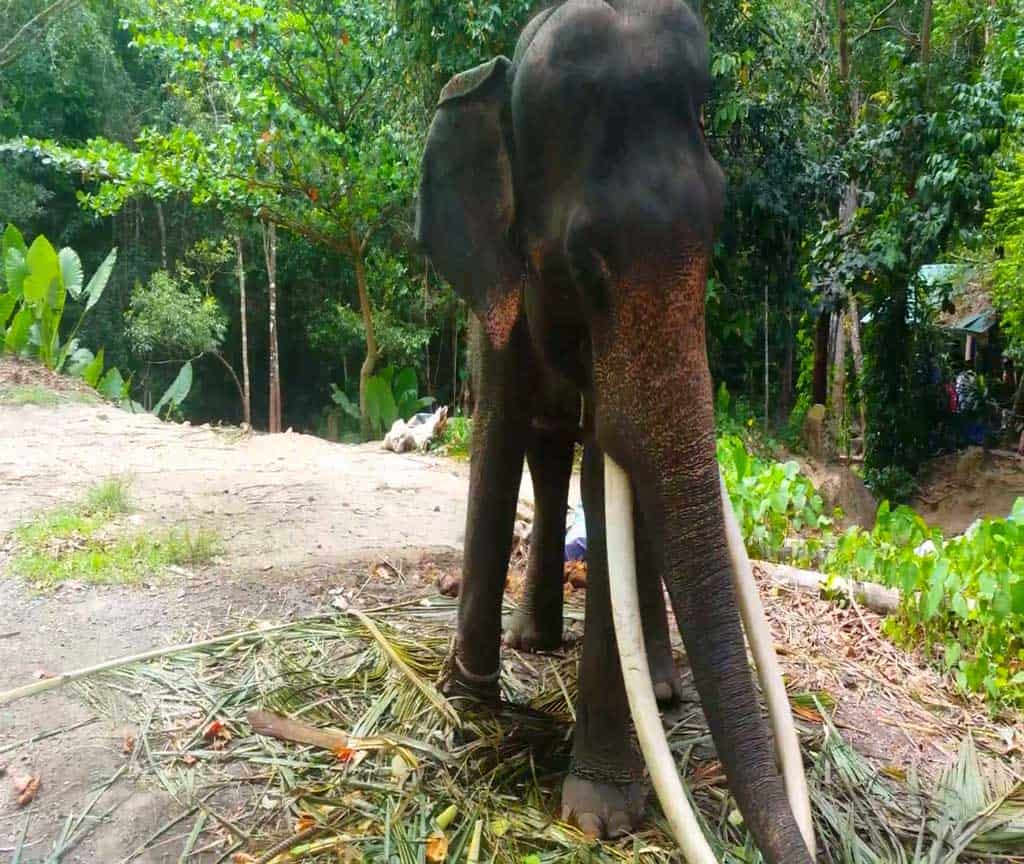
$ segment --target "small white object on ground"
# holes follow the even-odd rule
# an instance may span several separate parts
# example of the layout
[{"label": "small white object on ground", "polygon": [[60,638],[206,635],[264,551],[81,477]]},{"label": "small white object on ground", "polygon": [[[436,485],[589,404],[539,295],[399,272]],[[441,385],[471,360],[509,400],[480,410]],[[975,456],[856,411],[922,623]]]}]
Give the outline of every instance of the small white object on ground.
[{"label": "small white object on ground", "polygon": [[428,446],[443,430],[447,420],[448,406],[443,406],[431,415],[420,414],[416,415],[407,423],[400,419],[395,422],[383,440],[383,448],[398,453],[416,450],[426,450]]}]

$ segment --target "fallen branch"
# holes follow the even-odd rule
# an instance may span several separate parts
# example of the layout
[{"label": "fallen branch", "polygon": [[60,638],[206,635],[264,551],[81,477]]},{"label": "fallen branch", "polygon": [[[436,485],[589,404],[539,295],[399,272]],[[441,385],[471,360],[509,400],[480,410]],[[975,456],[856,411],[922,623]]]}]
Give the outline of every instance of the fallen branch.
[{"label": "fallen branch", "polygon": [[786,565],[762,561],[753,561],[754,566],[772,581],[805,593],[821,596],[828,587],[839,593],[852,596],[856,601],[872,611],[882,615],[889,615],[898,610],[900,603],[900,591],[874,583],[851,580],[840,577],[833,577],[829,587],[829,577],[815,571],[804,570]]}]

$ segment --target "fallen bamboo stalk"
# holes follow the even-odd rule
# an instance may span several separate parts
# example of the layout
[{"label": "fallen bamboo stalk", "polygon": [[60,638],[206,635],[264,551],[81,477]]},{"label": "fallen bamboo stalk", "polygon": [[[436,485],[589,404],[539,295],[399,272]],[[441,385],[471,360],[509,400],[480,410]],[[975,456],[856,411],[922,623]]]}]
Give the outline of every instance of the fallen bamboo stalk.
[{"label": "fallen bamboo stalk", "polygon": [[815,571],[804,570],[790,566],[763,561],[753,561],[754,566],[763,574],[776,583],[806,593],[821,596],[827,588],[848,596],[852,595],[857,602],[872,611],[882,615],[888,615],[897,611],[900,605],[900,595],[898,590],[874,583],[851,580],[841,577],[830,577]]},{"label": "fallen bamboo stalk", "polygon": [[[298,621],[259,629],[236,632],[202,641],[177,644],[107,661],[87,667],[40,680],[5,692],[0,693],[0,706],[10,704],[18,700],[57,688],[89,676],[125,666],[231,642],[261,637],[280,631],[295,628]],[[302,623],[329,620],[335,616],[315,616],[310,618],[304,619]]]}]

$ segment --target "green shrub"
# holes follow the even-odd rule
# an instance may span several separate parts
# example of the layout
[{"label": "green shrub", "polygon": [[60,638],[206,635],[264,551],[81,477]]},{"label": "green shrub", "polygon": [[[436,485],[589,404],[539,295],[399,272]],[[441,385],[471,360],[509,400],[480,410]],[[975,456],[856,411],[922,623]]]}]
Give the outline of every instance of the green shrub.
[{"label": "green shrub", "polygon": [[1024,498],[1017,500],[1009,519],[983,519],[964,535],[946,540],[939,529],[929,527],[922,517],[909,507],[901,506],[892,511],[886,501],[879,508],[875,527],[870,533],[854,526],[844,534],[825,565],[828,572],[898,588],[902,594],[900,614],[886,623],[887,630],[896,640],[913,645],[923,640],[929,650],[941,645],[943,662],[963,691],[981,692],[994,704],[1006,703],[1024,707]]},{"label": "green shrub", "polygon": [[718,461],[747,546],[752,555],[763,558],[776,559],[782,556],[786,545],[790,547],[790,556],[800,563],[811,563],[830,540],[832,520],[823,513],[823,502],[810,481],[800,473],[797,462],[781,463],[760,458],[751,454],[743,440],[735,435],[725,435],[717,440]]},{"label": "green shrub", "polygon": [[[127,394],[127,387],[116,367],[104,371],[104,353],[102,347],[97,354],[79,344],[77,334],[87,314],[100,301],[116,261],[116,249],[111,251],[84,288],[83,268],[77,253],[67,247],[57,252],[44,236],[38,235],[29,248],[15,226],[9,225],[4,233],[0,248],[3,291],[0,289],[0,340],[4,350],[18,355],[34,357],[51,369],[68,373],[81,378],[108,398],[121,401]],[[82,304],[82,311],[66,340],[61,340],[61,329],[68,297]]]},{"label": "green shrub", "polygon": [[442,436],[435,446],[440,451],[453,458],[461,460],[469,460],[472,436],[472,419],[464,416],[448,417]]},{"label": "green shrub", "polygon": [[133,350],[142,357],[160,359],[178,359],[195,358],[205,353],[218,351],[227,329],[227,319],[214,297],[203,294],[199,287],[189,281],[192,275],[188,269],[180,268],[175,277],[162,270],[155,272],[146,284],[135,283],[126,317],[126,332]]},{"label": "green shrub", "polygon": [[[116,250],[112,250],[88,283],[84,285],[83,269],[77,253],[67,247],[57,252],[45,236],[38,235],[29,247],[16,227],[8,225],[1,244],[5,290],[0,295],[0,330],[6,350],[16,354],[35,357],[50,369],[61,371],[70,359],[78,369],[91,369],[95,387],[102,365],[95,371],[95,357],[86,349],[80,349],[76,335],[86,315],[101,298],[116,261]],[[61,341],[61,326],[68,297],[83,304],[79,317],[66,340]]]}]

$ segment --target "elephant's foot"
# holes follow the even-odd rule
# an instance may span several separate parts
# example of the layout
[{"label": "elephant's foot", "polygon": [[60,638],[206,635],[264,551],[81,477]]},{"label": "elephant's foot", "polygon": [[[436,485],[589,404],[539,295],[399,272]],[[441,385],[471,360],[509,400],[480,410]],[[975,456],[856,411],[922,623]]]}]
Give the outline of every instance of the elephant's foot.
[{"label": "elephant's foot", "polygon": [[593,780],[570,772],[563,782],[561,800],[562,819],[575,823],[588,836],[594,838],[617,838],[637,828],[643,818],[648,788],[641,782],[637,781],[621,784]]},{"label": "elephant's foot", "polygon": [[521,608],[514,613],[512,620],[504,635],[504,645],[521,651],[534,652],[556,651],[561,647],[563,636],[561,610],[557,616],[552,615],[542,616],[531,610]]},{"label": "elephant's foot", "polygon": [[648,659],[655,696],[658,704],[662,709],[677,707],[682,699],[682,688],[680,676],[676,668],[671,648],[671,644],[659,642],[649,648]]},{"label": "elephant's foot", "polygon": [[451,653],[446,662],[446,668],[440,689],[445,696],[453,700],[465,699],[491,707],[500,706],[500,669],[489,675],[481,675],[471,672],[458,657],[455,653]]}]

